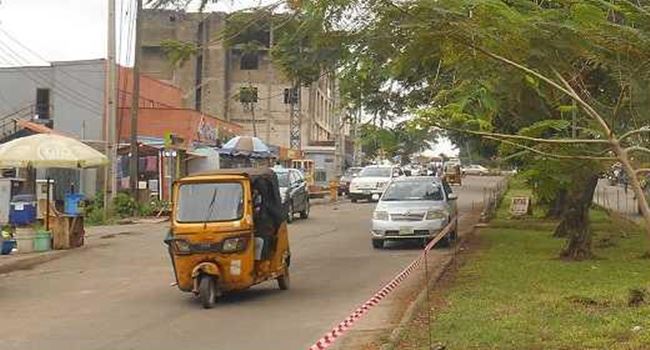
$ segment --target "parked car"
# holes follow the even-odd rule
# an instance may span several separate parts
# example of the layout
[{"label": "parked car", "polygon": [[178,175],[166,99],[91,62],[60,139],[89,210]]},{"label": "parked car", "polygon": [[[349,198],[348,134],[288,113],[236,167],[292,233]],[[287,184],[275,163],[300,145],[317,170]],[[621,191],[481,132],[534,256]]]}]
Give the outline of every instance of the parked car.
[{"label": "parked car", "polygon": [[344,194],[348,195],[349,191],[350,184],[353,178],[357,176],[363,169],[362,167],[349,167],[345,172],[343,176],[339,179],[338,195],[340,196]]},{"label": "parked car", "polygon": [[392,178],[403,176],[402,170],[396,166],[388,166],[374,165],[365,167],[351,182],[349,192],[349,196],[354,203],[361,199],[372,200],[377,201]]},{"label": "parked car", "polygon": [[310,211],[309,194],[306,181],[302,172],[296,169],[276,168],[274,170],[278,178],[280,193],[283,205],[287,213],[287,220],[289,223],[293,221],[295,214],[299,213],[301,218],[307,219]]},{"label": "parked car", "polygon": [[486,168],[480,165],[476,164],[472,164],[462,169],[463,176],[464,175],[473,175],[484,176],[489,175],[489,170]]},{"label": "parked car", "polygon": [[420,240],[424,246],[439,233],[448,223],[453,223],[453,228],[440,242],[445,245],[450,245],[457,237],[458,225],[456,195],[452,192],[451,188],[445,181],[435,177],[406,177],[393,180],[383,194],[373,214],[371,237],[373,247],[378,249],[383,248],[386,241],[393,240]]}]

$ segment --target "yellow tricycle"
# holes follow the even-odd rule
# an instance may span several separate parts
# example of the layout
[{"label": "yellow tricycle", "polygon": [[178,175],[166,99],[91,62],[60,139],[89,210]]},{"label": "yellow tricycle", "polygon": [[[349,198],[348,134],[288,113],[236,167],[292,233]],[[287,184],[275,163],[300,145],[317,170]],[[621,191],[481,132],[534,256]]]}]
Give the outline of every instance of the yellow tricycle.
[{"label": "yellow tricycle", "polygon": [[211,308],[223,293],[245,289],[268,280],[276,279],[280,289],[287,290],[290,284],[289,271],[291,259],[285,213],[282,205],[276,174],[270,169],[225,169],[183,178],[174,183],[170,230],[165,240],[171,259],[177,286],[182,291],[195,293],[205,308]]}]

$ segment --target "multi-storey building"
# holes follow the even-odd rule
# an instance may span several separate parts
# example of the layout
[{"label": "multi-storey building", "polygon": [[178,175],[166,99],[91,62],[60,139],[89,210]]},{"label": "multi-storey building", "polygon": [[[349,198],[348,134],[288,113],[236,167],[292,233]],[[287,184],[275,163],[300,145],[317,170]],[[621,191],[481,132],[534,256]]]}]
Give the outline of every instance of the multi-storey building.
[{"label": "multi-storey building", "polygon": [[[290,106],[288,99],[292,84],[272,61],[269,52],[273,35],[267,31],[258,32],[257,41],[263,45],[253,52],[224,45],[223,36],[227,15],[223,13],[191,13],[162,10],[145,10],[143,17],[143,38],[142,71],[149,76],[168,81],[184,90],[184,105],[242,125],[246,134],[255,135],[271,145],[290,147]],[[301,88],[300,111],[300,141],[302,148],[317,142],[336,140],[342,120],[342,114],[337,107],[337,87],[335,77],[326,74],[309,86]],[[178,65],[172,65],[167,57],[163,43],[168,40],[195,43],[199,50],[189,60]],[[257,101],[251,104],[241,103],[242,89],[254,92]]]}]

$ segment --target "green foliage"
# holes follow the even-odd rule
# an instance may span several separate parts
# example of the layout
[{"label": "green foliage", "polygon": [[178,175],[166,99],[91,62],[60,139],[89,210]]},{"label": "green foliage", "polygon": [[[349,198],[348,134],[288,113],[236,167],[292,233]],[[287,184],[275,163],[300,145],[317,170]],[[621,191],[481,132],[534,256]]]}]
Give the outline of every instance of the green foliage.
[{"label": "green foliage", "polygon": [[85,222],[89,225],[103,225],[108,223],[106,218],[110,219],[111,215],[104,215],[104,192],[97,192],[91,202],[85,205]]},{"label": "green foliage", "polygon": [[165,53],[170,64],[175,67],[179,67],[183,65],[193,56],[197,53],[199,49],[195,43],[191,42],[183,42],[175,40],[163,40],[161,43],[161,47],[164,53]]},{"label": "green foliage", "polygon": [[113,209],[118,216],[124,218],[133,216],[136,212],[137,214],[138,206],[136,202],[128,193],[120,192],[114,197],[113,202]]}]

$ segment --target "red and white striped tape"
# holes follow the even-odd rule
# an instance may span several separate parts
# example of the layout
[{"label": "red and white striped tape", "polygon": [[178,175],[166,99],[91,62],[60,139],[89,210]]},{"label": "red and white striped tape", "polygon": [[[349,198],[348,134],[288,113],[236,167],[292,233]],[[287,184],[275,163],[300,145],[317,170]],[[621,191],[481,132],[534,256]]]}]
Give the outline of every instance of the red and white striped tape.
[{"label": "red and white striped tape", "polygon": [[309,348],[309,350],[323,350],[329,347],[351,327],[357,321],[363,316],[372,308],[379,304],[382,300],[398,287],[415,269],[421,262],[426,253],[439,241],[447,234],[453,225],[453,220],[442,230],[441,230],[435,238],[429,242],[420,255],[375,294],[341,322],[328,332]]}]

